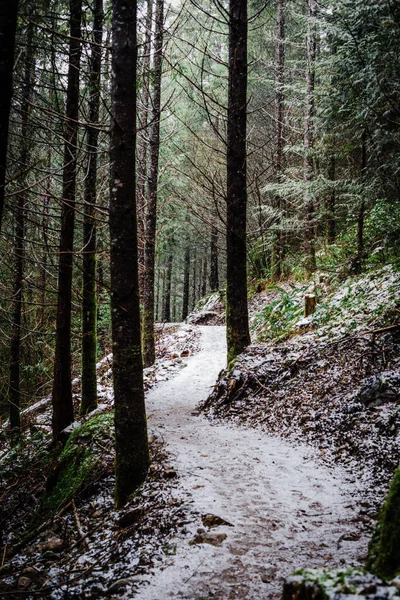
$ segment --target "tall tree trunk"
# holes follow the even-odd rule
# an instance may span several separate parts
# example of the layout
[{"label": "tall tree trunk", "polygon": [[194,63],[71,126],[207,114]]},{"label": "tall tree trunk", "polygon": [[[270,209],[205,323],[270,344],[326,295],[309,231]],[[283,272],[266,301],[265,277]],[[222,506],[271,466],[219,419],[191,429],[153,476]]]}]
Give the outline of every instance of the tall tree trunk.
[{"label": "tall tree trunk", "polygon": [[33,48],[34,35],[35,33],[33,24],[30,20],[27,30],[27,38],[22,92],[21,115],[22,115],[20,168],[24,174],[19,182],[21,190],[17,197],[15,235],[14,249],[15,255],[15,273],[13,294],[12,327],[10,350],[10,378],[9,391],[10,413],[10,425],[12,429],[20,427],[20,361],[21,339],[21,325],[23,294],[23,281],[24,259],[25,213],[27,178],[31,155],[30,130],[30,110],[33,88],[35,58]]},{"label": "tall tree trunk", "polygon": [[58,442],[61,431],[73,421],[73,409],[71,375],[71,319],[73,252],[75,212],[78,125],[79,111],[79,78],[80,72],[82,0],[70,0],[70,30],[68,79],[66,105],[65,142],[63,174],[63,192],[61,218],[61,232],[59,250],[57,318],[56,327],[56,343],[54,365],[54,377],[52,398],[53,412],[53,438]]},{"label": "tall tree trunk", "polygon": [[171,322],[171,297],[172,279],[172,275],[173,255],[171,252],[168,257],[167,262],[165,280],[164,296],[163,313],[163,322]]},{"label": "tall tree trunk", "polygon": [[200,293],[202,297],[206,296],[207,290],[207,269],[208,265],[207,260],[207,255],[205,254],[203,258],[202,265],[202,269],[201,288]]},{"label": "tall tree trunk", "polygon": [[162,269],[158,268],[157,273],[156,295],[155,312],[155,321],[159,321],[160,319],[160,299],[162,286],[161,279],[161,270]]},{"label": "tall tree trunk", "polygon": [[149,109],[150,73],[151,41],[153,10],[153,0],[147,0],[147,10],[145,26],[146,27],[143,46],[142,73],[142,91],[141,98],[142,106],[139,115],[140,130],[138,134],[139,140],[138,172],[137,177],[137,202],[138,224],[138,253],[139,275],[139,286],[141,297],[143,296],[145,267],[144,264],[145,242],[145,215],[146,193],[147,153],[148,145],[147,136],[148,114]]},{"label": "tall tree trunk", "polygon": [[241,353],[250,342],[248,319],[247,290],[246,219],[247,197],[246,154],[247,90],[247,0],[230,0],[229,13],[229,79],[227,133],[227,275],[226,312],[228,363]]},{"label": "tall tree trunk", "polygon": [[193,272],[192,281],[192,290],[191,309],[194,310],[197,300],[197,248],[195,246],[194,250],[194,253],[192,265]]},{"label": "tall tree trunk", "polygon": [[219,272],[218,249],[218,231],[217,227],[213,225],[211,229],[210,248],[210,290],[215,291],[219,289]]},{"label": "tall tree trunk", "polygon": [[[357,222],[357,254],[354,271],[359,275],[362,271],[363,262],[364,256],[364,230],[365,208],[365,201],[364,196],[362,196],[358,211]],[[367,164],[366,132],[364,132],[362,137],[361,156],[361,181],[364,186],[365,181]],[[362,189],[362,194],[364,194],[364,189]]]},{"label": "tall tree trunk", "polygon": [[152,99],[152,124],[150,136],[150,165],[148,181],[148,198],[146,210],[144,265],[143,317],[143,343],[144,363],[146,367],[155,363],[154,317],[154,310],[155,296],[154,292],[155,282],[155,252],[158,182],[160,134],[161,94],[162,64],[164,17],[164,0],[157,0],[156,5],[154,45],[154,56],[153,75],[154,79]]},{"label": "tall tree trunk", "polygon": [[[335,189],[332,187],[331,191],[328,198],[327,206],[328,212],[327,232],[328,244],[334,244],[336,237],[336,219],[335,214],[336,196]],[[328,179],[332,182],[334,182],[336,177],[336,160],[333,153],[329,159]]]},{"label": "tall tree trunk", "polygon": [[7,150],[9,126],[9,120],[12,92],[12,80],[14,61],[15,37],[17,25],[18,5],[18,0],[3,0],[0,4],[0,79],[1,83],[0,104],[0,229],[1,231],[4,203]]},{"label": "tall tree trunk", "polygon": [[[276,53],[275,66],[276,70],[275,81],[275,153],[274,176],[276,181],[279,181],[284,167],[283,161],[284,137],[284,76],[285,54],[285,0],[278,0],[277,5]],[[272,278],[279,279],[282,273],[283,245],[283,235],[281,229],[279,229],[281,217],[282,203],[280,196],[276,196],[275,201],[275,208],[277,211],[277,217],[276,224],[278,228],[273,235],[271,262]]]},{"label": "tall tree trunk", "polygon": [[116,448],[115,471],[116,476],[115,499],[117,507],[123,506],[130,495],[145,479],[149,464],[149,455],[143,383],[138,272],[137,229],[135,182],[136,98],[137,43],[136,22],[137,0],[113,0],[112,5],[112,119],[110,157],[111,166],[110,185],[111,290],[113,357],[113,371],[115,406],[115,432]]},{"label": "tall tree trunk", "polygon": [[316,44],[316,28],[317,6],[316,0],[307,0],[308,10],[307,56],[306,85],[306,105],[305,118],[304,141],[304,179],[306,183],[306,196],[305,200],[306,222],[305,232],[308,251],[307,270],[311,273],[316,270],[315,239],[315,207],[313,198],[309,188],[313,177],[313,158],[312,154],[314,141],[314,114],[315,100],[314,96],[315,80]]},{"label": "tall tree trunk", "polygon": [[97,191],[97,180],[98,128],[100,101],[101,62],[103,24],[103,0],[95,0],[93,10],[93,28],[92,51],[90,63],[89,90],[89,124],[87,130],[87,150],[88,168],[85,182],[83,240],[84,249],[83,262],[82,313],[82,396],[81,413],[86,414],[97,407],[97,374],[96,370],[97,348],[97,308],[96,285],[96,230],[95,211]]},{"label": "tall tree trunk", "polygon": [[184,277],[183,294],[182,317],[182,321],[185,321],[188,315],[189,311],[189,296],[190,274],[190,248],[187,244],[185,251],[184,266]]}]

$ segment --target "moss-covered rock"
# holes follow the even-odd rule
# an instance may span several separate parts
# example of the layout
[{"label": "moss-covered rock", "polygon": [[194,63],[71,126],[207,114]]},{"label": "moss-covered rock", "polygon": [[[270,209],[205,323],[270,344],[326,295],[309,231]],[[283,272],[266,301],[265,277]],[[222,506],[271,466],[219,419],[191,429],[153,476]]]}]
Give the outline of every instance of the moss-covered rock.
[{"label": "moss-covered rock", "polygon": [[380,579],[374,575],[358,569],[349,568],[344,570],[306,569],[296,572],[285,581],[282,600],[353,600],[365,598],[379,600],[394,600],[399,598],[399,590],[394,586],[387,585]]},{"label": "moss-covered rock", "polygon": [[89,483],[95,478],[102,469],[105,444],[109,446],[113,436],[113,413],[107,413],[91,418],[73,431],[60,455],[55,468],[48,480],[47,487],[39,512],[40,517],[44,517],[58,511],[74,497]]},{"label": "moss-covered rock", "polygon": [[388,494],[381,510],[379,521],[371,541],[368,555],[367,568],[379,576],[388,579],[400,574],[400,466],[395,472]]}]

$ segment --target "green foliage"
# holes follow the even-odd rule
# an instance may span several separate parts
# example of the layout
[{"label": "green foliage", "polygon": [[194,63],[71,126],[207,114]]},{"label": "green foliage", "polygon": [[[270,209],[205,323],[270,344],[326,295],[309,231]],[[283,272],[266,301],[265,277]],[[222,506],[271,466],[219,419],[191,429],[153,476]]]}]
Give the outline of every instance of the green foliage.
[{"label": "green foliage", "polygon": [[400,267],[400,249],[399,245],[400,235],[400,204],[397,202],[390,203],[383,199],[379,199],[372,208],[366,223],[366,235],[368,250],[368,263],[374,265],[384,264],[389,261],[393,262],[395,266]]},{"label": "green foliage", "polygon": [[385,579],[390,579],[400,573],[400,467],[395,472],[389,491],[382,508],[378,524],[371,541],[369,548],[367,566],[372,572]]},{"label": "green foliage", "polygon": [[270,339],[276,339],[280,340],[289,336],[294,330],[295,323],[301,318],[303,311],[303,293],[305,288],[294,288],[288,291],[278,286],[274,286],[269,289],[277,291],[279,295],[268,303],[255,317],[254,322],[253,329],[258,330],[258,340],[263,341]]},{"label": "green foliage", "polygon": [[339,334],[351,333],[366,329],[370,325],[376,327],[391,324],[399,306],[400,282],[400,274],[393,270],[390,265],[383,268],[359,277],[350,277],[339,285],[327,298],[319,303],[313,316],[313,326],[319,329],[321,335],[326,333],[331,334],[335,330]]}]

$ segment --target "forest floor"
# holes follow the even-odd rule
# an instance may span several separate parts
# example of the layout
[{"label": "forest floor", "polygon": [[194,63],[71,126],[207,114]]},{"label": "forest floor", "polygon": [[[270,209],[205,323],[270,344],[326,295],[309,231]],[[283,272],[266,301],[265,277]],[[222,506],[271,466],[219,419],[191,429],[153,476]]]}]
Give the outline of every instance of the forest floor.
[{"label": "forest floor", "polygon": [[[279,597],[283,578],[299,567],[361,565],[365,558],[369,534],[361,508],[362,494],[354,477],[340,466],[326,466],[311,448],[299,443],[294,444],[273,436],[267,436],[258,429],[211,423],[195,409],[213,388],[217,375],[225,365],[225,328],[220,326],[198,327],[201,348],[173,378],[162,382],[148,393],[147,404],[153,448],[153,463],[149,480],[122,515],[112,508],[112,460],[101,481],[82,497],[77,496],[75,508],[62,511],[36,540],[22,548],[4,566],[2,598],[53,598],[57,599],[116,597],[160,600],[168,597],[195,600],[204,598],[253,600]],[[66,538],[63,551],[50,545],[62,537],[61,530]],[[33,589],[23,588],[35,572],[38,579]],[[64,533],[77,528],[77,521],[85,536],[83,542],[77,533]]]},{"label": "forest floor", "polygon": [[[76,442],[99,452],[101,469],[92,480],[63,499],[57,509],[29,539],[24,537],[60,464],[47,460],[50,412],[48,399],[26,415],[31,434],[18,448],[0,447],[1,499],[0,522],[0,598],[51,598],[55,600],[110,598],[136,598],[140,600],[264,599],[280,597],[283,579],[299,568],[363,566],[379,507],[399,457],[400,334],[396,328],[369,337],[355,332],[346,294],[346,311],[331,293],[331,305],[322,306],[332,328],[307,326],[283,341],[256,342],[246,350],[231,371],[226,371],[225,327],[221,326],[166,325],[159,337],[157,366],[146,372],[146,397],[152,455],[149,477],[122,512],[113,510],[113,456],[111,356],[99,363],[100,413],[111,419],[100,422],[101,438],[93,440],[84,435]],[[360,331],[370,323],[373,295],[397,315],[398,281],[390,270],[372,289],[370,296],[354,291],[351,297],[362,298],[369,310],[354,306],[356,325]],[[253,314],[276,301],[283,290],[258,293],[252,307]],[[210,302],[205,308],[214,323],[224,308],[218,305],[217,318]],[[352,327],[352,334],[343,330],[343,314]],[[340,316],[339,322],[331,317],[332,305]],[[79,403],[79,380],[75,384],[75,399]],[[381,325],[373,314],[375,328]]]}]

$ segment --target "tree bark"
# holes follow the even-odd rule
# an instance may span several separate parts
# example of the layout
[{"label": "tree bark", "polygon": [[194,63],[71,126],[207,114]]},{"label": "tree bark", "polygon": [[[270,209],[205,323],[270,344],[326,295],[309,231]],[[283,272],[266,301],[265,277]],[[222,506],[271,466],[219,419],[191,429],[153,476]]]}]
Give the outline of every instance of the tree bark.
[{"label": "tree bark", "polygon": [[147,0],[146,28],[144,37],[142,67],[142,92],[141,96],[142,106],[139,114],[140,130],[138,134],[139,140],[138,172],[137,177],[137,204],[138,226],[138,253],[139,275],[139,285],[141,297],[143,296],[145,267],[144,263],[145,245],[145,221],[146,187],[147,159],[148,146],[147,131],[149,106],[150,88],[150,71],[151,41],[153,10],[153,0]]},{"label": "tree bark", "polygon": [[307,0],[308,8],[307,58],[306,83],[306,104],[305,119],[304,142],[304,178],[306,185],[306,197],[305,201],[306,221],[305,233],[308,256],[307,265],[307,270],[311,273],[316,270],[315,239],[315,207],[313,198],[309,188],[313,177],[313,158],[312,153],[314,142],[314,120],[315,98],[314,99],[316,48],[317,43],[316,36],[316,28],[317,6],[316,0]]},{"label": "tree bark", "polygon": [[[275,151],[274,174],[275,180],[279,182],[284,166],[283,162],[284,136],[284,76],[285,54],[285,0],[278,0],[277,5],[276,48],[275,69],[276,67],[275,84]],[[275,202],[275,208],[277,211],[276,225],[278,229],[273,234],[273,238],[271,258],[272,279],[279,279],[282,273],[283,245],[283,237],[282,232],[279,228],[281,218],[282,202],[280,197],[276,195]]]},{"label": "tree bark", "polygon": [[194,250],[194,254],[192,264],[192,274],[193,272],[192,281],[192,292],[191,305],[191,309],[194,310],[197,300],[197,249],[195,245]]},{"label": "tree bark", "polygon": [[96,230],[95,211],[97,191],[97,179],[98,129],[100,102],[101,64],[101,56],[103,25],[103,0],[95,0],[93,8],[93,27],[92,52],[90,62],[89,89],[89,124],[87,128],[87,153],[88,165],[85,183],[84,204],[83,245],[84,246],[83,263],[82,308],[82,393],[81,414],[86,414],[97,407],[97,374],[96,370],[97,354],[97,306],[96,283]]},{"label": "tree bark", "polygon": [[171,252],[168,257],[167,262],[165,280],[164,296],[163,315],[163,322],[171,322],[171,298],[172,280],[172,276],[173,256]]},{"label": "tree bark", "polygon": [[218,230],[216,226],[212,226],[211,230],[210,249],[210,291],[217,291],[219,288],[219,272],[218,249]]},{"label": "tree bark", "polygon": [[21,336],[21,325],[23,294],[24,253],[25,249],[24,239],[25,235],[25,213],[27,178],[31,155],[30,131],[30,111],[33,88],[35,59],[33,45],[35,31],[31,20],[28,25],[23,82],[21,110],[22,119],[21,130],[21,144],[20,167],[23,173],[19,182],[19,186],[22,191],[17,195],[15,234],[14,250],[15,262],[15,273],[13,294],[12,327],[10,350],[10,376],[9,391],[10,413],[10,425],[12,429],[20,429],[20,370]]},{"label": "tree bark", "polygon": [[10,111],[12,94],[12,79],[14,63],[15,37],[17,25],[18,5],[18,0],[9,0],[0,2],[0,79],[1,83],[0,104],[0,231],[1,229],[4,205],[6,166]]},{"label": "tree bark", "polygon": [[202,269],[201,288],[201,292],[200,290],[201,297],[205,297],[207,293],[207,266],[208,268],[207,260],[207,256],[205,253],[203,258],[202,265]]},{"label": "tree bark", "polygon": [[182,321],[185,321],[188,315],[189,311],[189,296],[190,274],[190,248],[188,245],[185,250],[184,267],[184,279],[183,294],[182,317]]},{"label": "tree bark", "polygon": [[149,464],[149,455],[143,383],[143,371],[141,345],[140,308],[138,276],[137,229],[135,181],[136,107],[136,73],[137,65],[136,0],[112,0],[112,118],[110,157],[111,166],[110,183],[111,290],[114,395],[115,399],[115,428],[116,450],[115,471],[116,475],[115,498],[117,507],[123,506],[130,495],[145,479]]},{"label": "tree bark", "polygon": [[226,310],[228,364],[250,343],[248,320],[247,289],[246,240],[247,179],[246,177],[246,138],[247,104],[247,0],[230,0],[229,13],[229,79],[227,133],[227,277]]},{"label": "tree bark", "polygon": [[[331,244],[335,243],[336,235],[336,220],[335,215],[336,195],[335,190],[333,187],[329,196],[327,205],[328,213],[327,233],[328,243]],[[330,181],[334,183],[336,176],[336,160],[334,155],[332,155],[329,160],[329,165],[328,176]]]},{"label": "tree bark", "polygon": [[66,107],[65,140],[63,175],[63,192],[61,218],[61,232],[59,250],[57,318],[56,325],[56,340],[52,402],[53,408],[53,436],[55,441],[59,440],[61,431],[73,421],[73,409],[71,375],[71,317],[73,254],[76,186],[78,124],[79,112],[79,78],[80,72],[82,0],[70,0],[70,25],[69,62]]},{"label": "tree bark", "polygon": [[[357,221],[357,255],[354,270],[356,274],[360,274],[362,271],[364,255],[364,231],[365,209],[365,200],[362,196],[358,212]],[[361,153],[361,181],[363,185],[365,181],[367,163],[366,134],[364,131],[362,138]],[[363,189],[361,193],[365,193]]]},{"label": "tree bark", "polygon": [[148,181],[148,198],[146,212],[144,263],[143,319],[143,343],[144,363],[146,367],[154,364],[155,356],[154,323],[155,285],[155,253],[157,210],[158,178],[160,135],[161,95],[162,65],[164,18],[164,0],[157,0],[156,3],[153,75],[154,79],[152,101],[152,124],[150,136],[150,165]]}]

